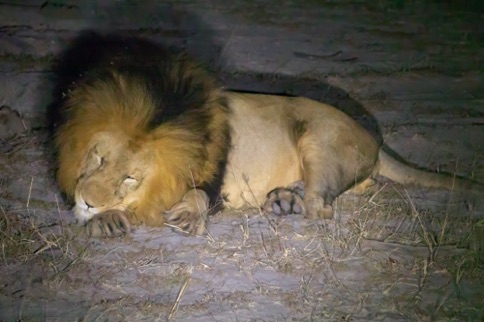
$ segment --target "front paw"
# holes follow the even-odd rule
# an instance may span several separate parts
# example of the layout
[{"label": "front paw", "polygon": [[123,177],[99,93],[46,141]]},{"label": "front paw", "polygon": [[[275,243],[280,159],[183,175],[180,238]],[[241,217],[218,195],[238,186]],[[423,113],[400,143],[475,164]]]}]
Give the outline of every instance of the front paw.
[{"label": "front paw", "polygon": [[112,209],[103,212],[95,215],[86,223],[86,232],[89,237],[99,238],[104,237],[114,237],[121,236],[130,232],[131,230],[131,226],[127,216],[124,211]]},{"label": "front paw", "polygon": [[164,212],[165,218],[165,225],[173,228],[177,232],[187,235],[203,235],[207,232],[206,225],[208,218],[208,213],[209,199],[207,195],[204,191],[196,189],[188,191],[180,202],[176,203],[170,210]]}]

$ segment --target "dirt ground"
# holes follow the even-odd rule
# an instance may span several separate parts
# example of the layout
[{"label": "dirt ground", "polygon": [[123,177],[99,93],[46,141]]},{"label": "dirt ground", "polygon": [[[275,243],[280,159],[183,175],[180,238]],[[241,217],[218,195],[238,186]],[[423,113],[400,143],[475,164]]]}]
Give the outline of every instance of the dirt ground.
[{"label": "dirt ground", "polygon": [[185,237],[170,230],[139,227],[127,237],[108,240],[89,240],[75,223],[69,204],[59,192],[54,179],[54,163],[47,123],[48,108],[55,85],[55,72],[52,67],[67,45],[83,30],[114,30],[184,48],[202,61],[216,68],[225,88],[307,96],[336,105],[382,137],[385,145],[415,166],[462,175],[484,183],[484,41],[483,6],[480,2],[396,1],[270,1],[144,1],[0,1],[0,102],[19,112],[21,117],[0,108],[0,321],[484,321],[484,202],[479,196],[402,187],[382,179],[379,191],[362,196],[344,195],[335,202],[335,220],[310,221],[296,216],[277,218],[254,211],[227,210],[210,218],[208,237]]}]

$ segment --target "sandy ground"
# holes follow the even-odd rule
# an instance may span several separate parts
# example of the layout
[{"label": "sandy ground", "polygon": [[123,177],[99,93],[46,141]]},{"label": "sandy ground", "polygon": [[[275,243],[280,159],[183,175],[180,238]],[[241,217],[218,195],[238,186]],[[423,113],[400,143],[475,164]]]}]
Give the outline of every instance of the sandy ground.
[{"label": "sandy ground", "polygon": [[134,1],[57,1],[0,1],[0,100],[21,115],[0,108],[0,321],[357,321],[479,321],[484,319],[484,208],[482,200],[474,195],[409,189],[382,180],[379,192],[362,196],[343,195],[337,202],[335,221],[311,221],[295,216],[275,218],[253,211],[229,210],[211,217],[209,237],[184,237],[168,229],[138,228],[131,236],[110,240],[90,240],[83,235],[54,181],[52,152],[47,128],[47,112],[55,84],[54,62],[70,42],[84,30],[114,30],[184,48],[217,70],[225,87],[253,91],[301,95],[332,103],[358,119],[371,130],[380,133],[385,144],[412,164],[435,171],[445,171],[484,181],[484,108],[482,4],[463,6],[449,1],[446,5],[380,1],[370,5],[355,1],[184,1],[174,2]]}]

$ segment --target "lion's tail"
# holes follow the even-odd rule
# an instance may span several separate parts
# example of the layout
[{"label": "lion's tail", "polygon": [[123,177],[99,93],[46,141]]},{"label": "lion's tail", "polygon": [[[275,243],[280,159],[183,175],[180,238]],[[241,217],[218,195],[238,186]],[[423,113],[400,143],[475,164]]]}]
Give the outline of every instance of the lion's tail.
[{"label": "lion's tail", "polygon": [[405,185],[412,185],[427,188],[433,188],[471,192],[484,193],[484,184],[472,180],[459,177],[448,174],[440,173],[433,173],[428,171],[416,169],[397,160],[382,150],[380,150],[379,155],[380,165],[378,174],[398,183]]}]

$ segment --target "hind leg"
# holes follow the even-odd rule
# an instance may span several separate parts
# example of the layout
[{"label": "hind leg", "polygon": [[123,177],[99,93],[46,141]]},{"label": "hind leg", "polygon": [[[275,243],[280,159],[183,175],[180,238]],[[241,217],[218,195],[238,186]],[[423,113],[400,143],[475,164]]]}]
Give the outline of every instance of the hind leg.
[{"label": "hind leg", "polygon": [[343,174],[344,170],[341,163],[334,160],[337,154],[329,153],[327,148],[323,154],[323,151],[317,147],[312,150],[307,148],[302,150],[303,152],[301,156],[303,168],[303,181],[296,182],[286,187],[281,187],[274,189],[268,193],[266,200],[262,207],[264,211],[278,215],[297,214],[301,214],[310,219],[324,218],[329,219],[333,217],[333,209],[332,204],[335,198],[343,192],[350,186]]},{"label": "hind leg", "polygon": [[299,181],[286,187],[279,187],[272,190],[268,193],[265,201],[262,206],[262,210],[267,213],[271,213],[279,216],[290,215],[303,215],[308,218],[312,219],[321,218],[332,218],[333,214],[333,210],[331,204],[326,204],[323,197],[318,194],[312,197],[305,197],[304,185],[304,181]]},{"label": "hind leg", "polygon": [[333,218],[333,209],[332,204],[335,198],[344,191],[347,185],[344,179],[344,170],[340,161],[338,161],[338,154],[329,147],[322,149],[321,145],[316,142],[312,142],[311,137],[303,137],[299,143],[299,149],[303,167],[303,179],[305,183],[305,192],[304,201],[306,208],[305,216],[310,219],[324,218],[327,219]]},{"label": "hind leg", "polygon": [[343,145],[335,146],[331,144],[331,138],[327,138],[318,136],[313,136],[308,131],[298,140],[298,145],[301,161],[303,168],[303,179],[305,183],[305,192],[304,201],[307,210],[306,217],[311,219],[324,218],[333,218],[333,201],[341,194],[356,184],[369,177],[376,162],[376,157],[372,157],[370,153],[365,153],[360,149],[361,145],[350,141]]},{"label": "hind leg", "polygon": [[268,194],[264,207],[267,211],[280,214],[293,213],[303,213],[308,219],[327,218],[333,218],[333,201],[341,194],[357,184],[360,188],[372,182],[364,179],[371,177],[377,161],[378,145],[372,140],[362,140],[351,137],[344,139],[328,133],[321,133],[321,126],[316,127],[303,128],[297,141],[297,146],[302,167],[304,186],[304,194],[299,193],[296,189],[290,187],[284,188],[277,188]]},{"label": "hind leg", "polygon": [[[269,192],[262,208],[266,212],[278,215],[301,214],[310,219],[319,219],[317,218],[329,219],[333,218],[333,209],[332,204],[335,199],[358,181],[355,177],[344,175],[344,171],[343,164],[320,156],[313,159],[306,157],[304,160],[304,181],[298,181],[286,187],[279,187]],[[362,193],[370,186],[374,183],[373,179],[369,178],[364,180],[351,189],[351,192]]]}]

